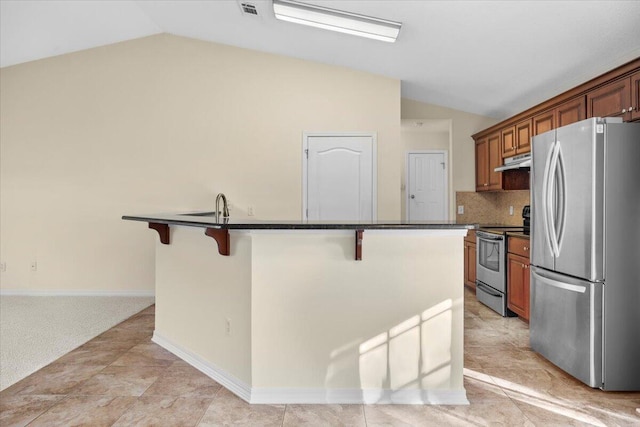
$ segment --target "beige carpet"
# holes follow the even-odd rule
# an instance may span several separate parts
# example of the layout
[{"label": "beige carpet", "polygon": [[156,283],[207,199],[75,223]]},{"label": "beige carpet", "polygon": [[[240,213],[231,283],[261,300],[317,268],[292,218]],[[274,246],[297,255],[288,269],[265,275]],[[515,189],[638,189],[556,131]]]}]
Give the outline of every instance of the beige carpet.
[{"label": "beige carpet", "polygon": [[154,297],[86,297],[0,296],[0,391],[43,367],[65,354],[154,303]]}]

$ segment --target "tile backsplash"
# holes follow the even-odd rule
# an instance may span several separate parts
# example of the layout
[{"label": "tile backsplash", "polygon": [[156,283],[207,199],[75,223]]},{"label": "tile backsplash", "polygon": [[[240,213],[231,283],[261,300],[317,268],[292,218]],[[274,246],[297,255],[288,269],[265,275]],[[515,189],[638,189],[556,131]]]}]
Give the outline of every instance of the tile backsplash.
[{"label": "tile backsplash", "polygon": [[[482,192],[456,192],[456,213],[458,206],[464,206],[464,214],[456,214],[456,222],[461,223],[498,224],[522,226],[522,208],[526,205],[530,204],[530,190],[520,190],[518,191]],[[509,215],[509,207],[513,205],[513,215]]]}]

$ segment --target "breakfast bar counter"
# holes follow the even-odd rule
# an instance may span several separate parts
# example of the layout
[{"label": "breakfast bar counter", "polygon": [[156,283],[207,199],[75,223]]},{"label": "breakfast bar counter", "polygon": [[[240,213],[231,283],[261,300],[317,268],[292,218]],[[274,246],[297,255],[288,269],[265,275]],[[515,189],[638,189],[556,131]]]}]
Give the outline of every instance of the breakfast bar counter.
[{"label": "breakfast bar counter", "polygon": [[251,403],[379,403],[468,404],[463,384],[463,237],[477,225],[442,222],[399,222],[389,221],[349,222],[267,221],[236,219],[216,221],[214,213],[128,215],[122,219],[146,222],[160,235],[156,239],[156,322],[153,340]]}]

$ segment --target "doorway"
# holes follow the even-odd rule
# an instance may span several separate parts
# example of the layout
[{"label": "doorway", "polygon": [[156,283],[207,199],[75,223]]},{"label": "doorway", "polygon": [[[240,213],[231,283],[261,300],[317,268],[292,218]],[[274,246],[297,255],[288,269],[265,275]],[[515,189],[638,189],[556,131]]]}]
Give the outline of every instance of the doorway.
[{"label": "doorway", "polygon": [[306,133],[303,136],[303,174],[303,203],[302,218],[308,220],[361,221],[377,220],[377,173],[376,134],[328,134]]},{"label": "doorway", "polygon": [[448,165],[447,152],[438,150],[408,152],[406,162],[407,179],[406,177],[407,188],[406,195],[407,217],[408,221],[439,221],[448,219],[448,202],[447,198],[448,190]]}]

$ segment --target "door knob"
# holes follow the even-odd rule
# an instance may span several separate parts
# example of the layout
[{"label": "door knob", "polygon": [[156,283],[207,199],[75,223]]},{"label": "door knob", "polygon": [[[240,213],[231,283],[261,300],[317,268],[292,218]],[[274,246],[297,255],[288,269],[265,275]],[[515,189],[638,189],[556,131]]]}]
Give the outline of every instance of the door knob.
[{"label": "door knob", "polygon": [[412,194],[410,197],[411,199],[415,199],[415,195]]}]

